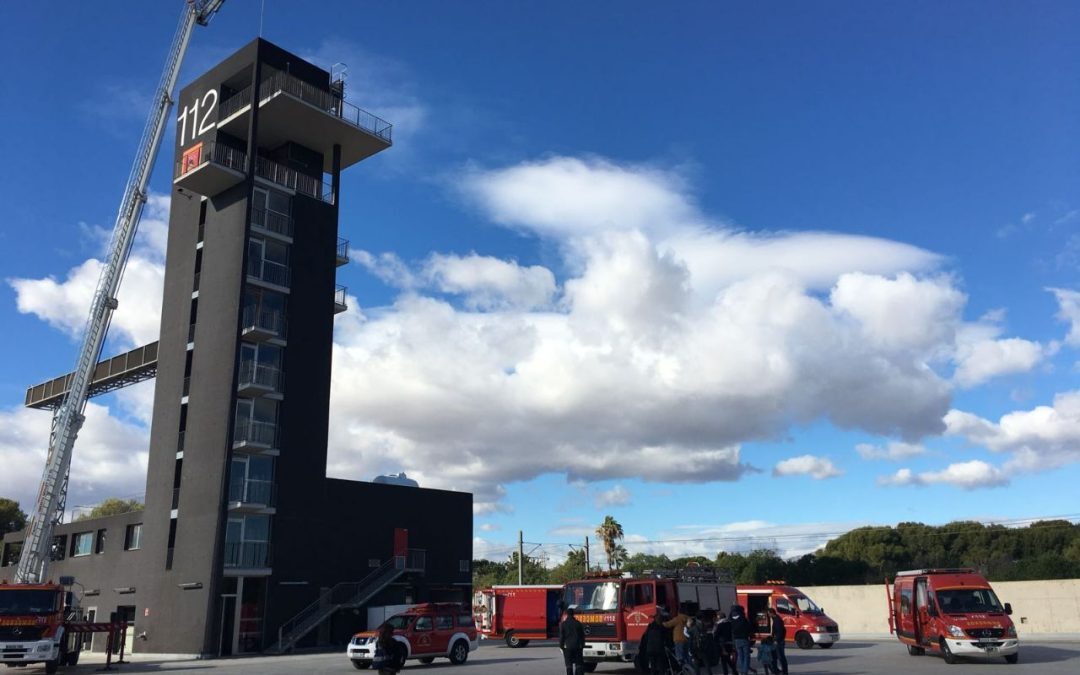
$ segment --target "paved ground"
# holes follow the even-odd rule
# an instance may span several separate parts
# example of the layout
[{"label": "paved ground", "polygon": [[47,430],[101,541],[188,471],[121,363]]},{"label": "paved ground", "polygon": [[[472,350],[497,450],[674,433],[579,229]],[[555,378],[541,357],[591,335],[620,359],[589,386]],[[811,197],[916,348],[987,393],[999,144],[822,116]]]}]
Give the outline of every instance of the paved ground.
[{"label": "paved ground", "polygon": [[[935,656],[910,657],[899,643],[892,641],[844,641],[827,651],[819,649],[805,651],[794,649],[787,651],[792,675],[850,674],[903,675],[923,673],[951,673],[973,675],[1026,673],[1074,675],[1080,672],[1080,637],[1076,642],[1024,643],[1021,648],[1019,665],[1008,665],[1001,659],[965,662],[951,667]],[[186,672],[195,675],[200,671],[257,675],[340,674],[374,671],[355,671],[342,652],[208,661],[164,661],[140,660],[120,667],[120,673]],[[464,666],[452,666],[445,658],[426,666],[410,660],[402,675],[429,673],[433,675],[499,675],[504,672],[525,675],[560,675],[564,672],[558,649],[550,644],[535,643],[522,649],[509,649],[498,643],[484,642]],[[602,665],[595,671],[599,675],[628,675],[635,672],[630,666]],[[102,663],[84,663],[76,668],[60,671],[67,673],[93,673]],[[42,673],[42,668],[26,668],[12,673]]]}]

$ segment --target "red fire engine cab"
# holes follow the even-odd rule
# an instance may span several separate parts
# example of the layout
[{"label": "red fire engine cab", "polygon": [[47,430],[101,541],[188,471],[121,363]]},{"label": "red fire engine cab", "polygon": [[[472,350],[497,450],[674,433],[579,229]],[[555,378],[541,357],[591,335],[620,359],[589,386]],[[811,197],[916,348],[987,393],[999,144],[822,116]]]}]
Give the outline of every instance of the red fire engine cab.
[{"label": "red fire engine cab", "polygon": [[720,580],[713,571],[702,568],[689,568],[675,571],[656,571],[647,575],[628,577],[600,574],[564,584],[563,609],[574,607],[576,618],[585,626],[586,642],[584,653],[587,671],[592,672],[600,662],[633,662],[644,630],[657,612],[674,616],[681,608],[690,614],[708,610],[725,612],[737,601],[735,584]]},{"label": "red fire engine cab", "polygon": [[474,597],[474,616],[479,633],[483,639],[503,639],[508,646],[513,648],[526,646],[532,639],[549,639],[558,637],[560,615],[559,604],[563,587],[559,585],[498,585],[477,592]]},{"label": "red fire engine cab", "polygon": [[921,655],[928,651],[940,653],[946,662],[953,665],[963,656],[1002,657],[1010,664],[1019,661],[1019,642],[1015,626],[1009,616],[1013,611],[1009,603],[1001,604],[989,583],[983,576],[968,568],[924,569],[898,572],[891,590],[885,585],[890,607],[889,619],[890,629],[907,648],[910,655]]}]

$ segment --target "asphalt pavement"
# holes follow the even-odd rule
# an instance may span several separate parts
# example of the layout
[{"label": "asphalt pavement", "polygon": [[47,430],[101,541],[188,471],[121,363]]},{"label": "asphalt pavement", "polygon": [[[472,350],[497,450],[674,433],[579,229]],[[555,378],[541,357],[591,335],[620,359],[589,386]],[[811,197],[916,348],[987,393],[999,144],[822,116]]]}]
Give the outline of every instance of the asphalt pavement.
[{"label": "asphalt pavement", "polygon": [[[1080,635],[1075,641],[1022,643],[1019,664],[1009,666],[1001,658],[962,662],[948,666],[941,658],[931,655],[912,658],[897,641],[842,641],[830,650],[814,649],[805,651],[794,648],[787,650],[791,675],[859,674],[888,675],[907,675],[925,673],[953,673],[969,675],[1027,673],[1044,675],[1080,673]],[[185,671],[191,675],[201,675],[198,671],[230,673],[241,675],[273,675],[373,673],[374,671],[356,671],[343,651],[333,653],[299,654],[285,656],[206,660],[156,660],[151,656],[135,656],[133,662],[119,667],[118,673],[160,673]],[[427,666],[411,660],[401,675],[429,673],[433,675],[499,675],[506,672],[521,675],[562,675],[564,671],[560,652],[554,644],[535,642],[524,648],[511,649],[498,642],[484,641],[463,666],[455,666],[442,658]],[[601,664],[595,672],[599,675],[628,675],[636,672],[631,665]],[[96,654],[77,667],[64,669],[63,673],[93,673],[104,664]],[[43,673],[43,668],[34,667],[13,671],[13,675]]]}]

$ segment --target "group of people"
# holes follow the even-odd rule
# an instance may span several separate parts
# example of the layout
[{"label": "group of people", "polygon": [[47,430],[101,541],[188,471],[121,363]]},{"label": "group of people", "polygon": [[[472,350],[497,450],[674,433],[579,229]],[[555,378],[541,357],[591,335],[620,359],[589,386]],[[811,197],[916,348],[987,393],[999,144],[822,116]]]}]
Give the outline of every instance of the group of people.
[{"label": "group of people", "polygon": [[[670,654],[680,667],[700,674],[703,667],[709,675],[714,675],[713,667],[719,664],[722,675],[746,675],[759,672],[751,663],[751,650],[756,630],[740,605],[732,605],[729,617],[722,612],[703,611],[692,617],[681,610],[675,617],[666,618],[659,607],[646,629],[639,646],[638,664],[652,675],[667,675],[670,671]],[[765,675],[788,675],[788,666],[785,650],[786,630],[782,619],[774,609],[768,609],[768,633],[757,646],[759,663]],[[574,616],[574,609],[568,609],[566,618],[560,627],[560,647],[563,651],[566,675],[580,675],[584,668],[583,651],[585,640],[584,629]]]}]

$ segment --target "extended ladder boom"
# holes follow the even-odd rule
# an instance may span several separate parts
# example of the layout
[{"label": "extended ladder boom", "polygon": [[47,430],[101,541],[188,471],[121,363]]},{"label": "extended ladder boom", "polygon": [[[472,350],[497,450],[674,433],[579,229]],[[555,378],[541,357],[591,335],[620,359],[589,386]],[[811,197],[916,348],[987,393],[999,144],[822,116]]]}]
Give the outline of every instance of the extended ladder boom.
[{"label": "extended ladder boom", "polygon": [[88,388],[93,371],[98,361],[113,312],[117,308],[116,296],[147,195],[147,187],[173,101],[172,96],[195,23],[205,26],[225,0],[186,0],[186,4],[168,53],[165,65],[125,189],[114,227],[107,254],[92,301],[69,391],[53,416],[47,459],[35,507],[31,517],[15,577],[20,583],[34,583],[46,578],[54,527],[62,518],[66,504],[67,483],[73,445],[83,421]]}]

